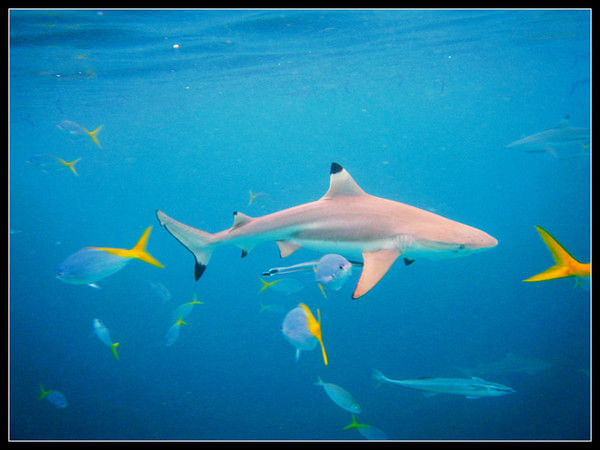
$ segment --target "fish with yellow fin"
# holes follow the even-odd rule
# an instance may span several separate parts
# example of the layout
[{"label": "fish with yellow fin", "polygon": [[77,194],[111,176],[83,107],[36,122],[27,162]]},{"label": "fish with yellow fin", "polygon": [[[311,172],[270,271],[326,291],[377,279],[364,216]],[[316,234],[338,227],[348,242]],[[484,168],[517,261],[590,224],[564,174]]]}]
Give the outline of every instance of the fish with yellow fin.
[{"label": "fish with yellow fin", "polygon": [[69,162],[61,158],[49,153],[45,153],[32,156],[25,162],[39,169],[43,172],[47,172],[51,171],[60,170],[66,168],[72,171],[74,175],[79,176],[75,168],[75,164],[82,159],[78,158],[74,160]]},{"label": "fish with yellow fin", "polygon": [[535,227],[550,251],[556,263],[544,271],[522,281],[529,282],[536,282],[562,278],[569,277],[577,277],[577,282],[576,286],[590,279],[591,263],[582,263],[578,261],[553,237],[545,230],[538,226]]},{"label": "fish with yellow fin", "polygon": [[378,428],[371,425],[365,424],[359,424],[356,420],[355,414],[352,414],[352,423],[349,425],[343,428],[344,430],[355,429],[364,437],[368,440],[388,440],[387,434]]},{"label": "fish with yellow fin", "polygon": [[178,320],[171,326],[167,332],[166,337],[166,346],[170,346],[174,344],[178,338],[180,331],[180,327],[187,324],[182,318],[180,313]]},{"label": "fish with yellow fin", "polygon": [[120,361],[118,354],[116,349],[119,344],[118,342],[114,342],[113,343],[108,330],[104,324],[100,319],[96,318],[93,321],[93,325],[94,331],[99,340],[105,344],[106,346],[110,348],[113,355],[116,360]]},{"label": "fish with yellow fin", "polygon": [[284,336],[296,349],[296,360],[298,360],[301,351],[306,351],[314,349],[318,343],[320,344],[325,365],[329,365],[322,339],[320,309],[317,310],[318,319],[317,321],[307,305],[300,303],[297,307],[288,312],[281,326],[281,329]]},{"label": "fish with yellow fin", "polygon": [[64,282],[71,284],[86,284],[97,288],[96,281],[111,275],[122,269],[127,263],[133,259],[138,259],[159,268],[165,267],[148,253],[146,249],[148,239],[152,227],[151,226],[146,229],[141,237],[134,247],[130,249],[126,249],[99,247],[85,247],[70,256],[62,263],[58,269],[56,278]]},{"label": "fish with yellow fin", "polygon": [[46,391],[40,383],[39,387],[41,392],[40,395],[39,400],[46,399],[50,404],[56,408],[62,409],[67,407],[67,401],[65,396],[61,392],[54,390],[50,390]]},{"label": "fish with yellow fin", "polygon": [[72,135],[88,135],[97,146],[101,149],[101,146],[97,138],[97,135],[103,127],[103,125],[98,126],[98,127],[91,131],[89,131],[81,125],[76,122],[69,120],[62,120],[57,126],[59,129]]}]

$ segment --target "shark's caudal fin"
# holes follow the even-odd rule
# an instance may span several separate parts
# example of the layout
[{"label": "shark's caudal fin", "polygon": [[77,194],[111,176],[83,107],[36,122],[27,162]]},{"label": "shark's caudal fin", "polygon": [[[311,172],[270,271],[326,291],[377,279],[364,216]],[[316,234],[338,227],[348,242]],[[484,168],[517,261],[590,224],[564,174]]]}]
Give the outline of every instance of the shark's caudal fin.
[{"label": "shark's caudal fin", "polygon": [[190,227],[171,218],[158,209],[156,215],[161,225],[177,240],[195,256],[195,280],[198,280],[202,275],[210,259],[213,250],[211,246],[214,239],[212,234]]},{"label": "shark's caudal fin", "polygon": [[132,249],[119,249],[115,248],[93,247],[98,250],[106,251],[108,253],[120,256],[126,258],[135,258],[157,267],[163,268],[164,266],[145,250],[152,226],[149,226],[144,232],[136,244]]},{"label": "shark's caudal fin", "polygon": [[562,247],[547,231],[536,225],[537,230],[550,251],[556,263],[555,265],[540,273],[524,280],[526,282],[535,282],[568,277],[590,277],[590,263],[581,263],[571,256],[567,250]]},{"label": "shark's caudal fin", "polygon": [[372,376],[375,381],[377,381],[378,385],[380,384],[388,381],[388,379],[383,373],[376,369],[373,369],[372,372]]}]

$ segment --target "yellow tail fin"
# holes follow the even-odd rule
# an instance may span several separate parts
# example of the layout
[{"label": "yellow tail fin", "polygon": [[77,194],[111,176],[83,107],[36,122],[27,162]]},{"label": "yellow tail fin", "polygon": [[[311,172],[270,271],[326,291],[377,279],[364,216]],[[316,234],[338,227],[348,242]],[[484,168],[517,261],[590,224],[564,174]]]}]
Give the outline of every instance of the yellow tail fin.
[{"label": "yellow tail fin", "polygon": [[162,268],[165,267],[153,257],[146,251],[147,242],[149,237],[152,226],[149,226],[144,232],[140,239],[136,244],[130,251],[132,253],[132,257],[134,257],[154,266]]},{"label": "yellow tail fin", "polygon": [[187,323],[183,321],[182,316],[180,313],[178,321],[173,325],[187,325]]},{"label": "yellow tail fin", "polygon": [[282,280],[280,279],[271,282],[267,282],[265,281],[261,278],[259,278],[262,283],[262,286],[258,293],[259,294],[260,294],[268,288],[274,285],[280,281]]},{"label": "yellow tail fin", "polygon": [[39,385],[40,391],[41,391],[39,399],[42,400],[44,397],[52,392],[52,390],[46,391],[44,389],[42,385],[40,383]]},{"label": "yellow tail fin", "polygon": [[84,128],[82,127],[84,131],[88,134],[95,144],[100,148],[101,148],[101,146],[98,140],[96,135],[98,134],[101,129],[102,129],[103,125],[101,125],[92,131],[88,131]]},{"label": "yellow tail fin", "polygon": [[54,155],[50,155],[52,156],[59,162],[63,165],[67,167],[77,176],[78,176],[78,174],[73,166],[82,158],[78,158],[72,161],[73,162],[68,162]]},{"label": "yellow tail fin", "polygon": [[105,251],[108,253],[120,256],[126,258],[135,258],[160,268],[165,267],[146,251],[146,247],[152,226],[149,226],[144,232],[139,240],[133,248],[128,250],[126,249],[109,248],[101,247],[91,247],[100,250]]},{"label": "yellow tail fin", "polygon": [[119,357],[117,353],[116,348],[119,344],[118,342],[114,343],[113,343],[111,347],[111,350],[114,357],[117,361],[120,361]]},{"label": "yellow tail fin", "polygon": [[535,282],[568,277],[590,277],[590,263],[581,263],[571,256],[567,250],[563,247],[546,231],[540,227],[536,226],[537,230],[550,251],[556,264],[550,267],[544,271],[522,281],[529,282]]},{"label": "yellow tail fin", "polygon": [[328,365],[328,360],[322,339],[321,326],[321,322],[320,309],[317,309],[318,317],[317,321],[314,316],[308,307],[308,306],[303,303],[298,304],[305,312],[307,316],[307,322],[308,328],[310,332],[319,342],[322,350],[323,359],[325,365]]},{"label": "yellow tail fin", "polygon": [[64,165],[70,169],[77,177],[78,175],[78,173],[76,171],[74,166],[75,164],[76,163],[82,159],[80,158],[78,158],[70,162],[68,162],[59,158],[59,161]]}]

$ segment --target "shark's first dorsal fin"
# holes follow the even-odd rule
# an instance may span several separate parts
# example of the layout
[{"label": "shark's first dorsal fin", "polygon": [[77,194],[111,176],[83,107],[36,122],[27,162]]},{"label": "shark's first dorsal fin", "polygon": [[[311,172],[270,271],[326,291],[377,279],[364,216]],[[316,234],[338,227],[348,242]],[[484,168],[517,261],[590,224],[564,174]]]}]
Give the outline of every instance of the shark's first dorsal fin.
[{"label": "shark's first dorsal fin", "polygon": [[366,194],[343,167],[333,161],[330,171],[330,186],[327,192],[322,199],[326,199],[333,198],[337,196],[347,195],[352,196],[366,195]]}]

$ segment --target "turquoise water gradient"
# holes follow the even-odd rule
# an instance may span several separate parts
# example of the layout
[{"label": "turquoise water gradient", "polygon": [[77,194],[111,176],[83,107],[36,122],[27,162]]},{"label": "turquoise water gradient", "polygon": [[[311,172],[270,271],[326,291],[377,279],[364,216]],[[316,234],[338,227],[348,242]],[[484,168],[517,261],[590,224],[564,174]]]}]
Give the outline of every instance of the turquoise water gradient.
[{"label": "turquoise water gradient", "polygon": [[[362,407],[356,421],[377,427],[395,440],[590,440],[591,293],[567,279],[525,284],[521,281],[554,264],[534,225],[544,227],[581,262],[591,261],[590,145],[565,145],[555,156],[505,147],[517,139],[558,125],[566,116],[572,126],[590,128],[591,10],[10,10],[9,260],[9,439],[17,439],[363,440],[357,430],[343,430],[353,419],[313,384],[318,376],[349,391]],[[261,273],[271,268],[317,259],[322,255],[302,249],[283,261],[273,243],[259,244],[244,260],[235,246],[218,248],[199,282],[194,281],[193,257],[155,220],[156,209],[199,229],[214,233],[232,226],[234,210],[255,217],[317,199],[327,192],[331,162],[340,163],[366,192],[419,207],[483,230],[499,240],[497,248],[464,258],[436,261],[421,259],[406,267],[399,259],[374,290],[359,300],[350,300],[360,269],[337,291],[328,291],[326,299],[309,276],[297,274],[305,289],[288,295],[269,288],[259,296]],[[473,400],[447,394],[425,398],[422,393],[392,385],[378,386],[371,374],[374,368],[394,379],[465,376],[458,369],[502,360],[507,353],[552,364],[534,375],[512,370],[481,377],[515,389],[511,395]],[[149,251],[165,269],[134,260],[116,274],[97,282],[101,289],[65,284],[54,278],[61,262],[84,246],[131,248],[150,224]],[[330,363],[325,367],[318,347],[295,360],[295,350],[279,331],[283,316],[301,302],[321,311],[323,340]],[[173,345],[165,345],[175,308],[194,297],[204,303],[193,308]],[[45,152],[76,163],[78,177],[68,169],[45,172],[25,161]],[[100,318],[118,345],[119,363],[93,332],[92,319]],[[56,127],[64,119],[92,130],[101,125],[99,149],[87,135],[72,135]],[[69,405],[61,410],[39,399],[39,385],[63,393]],[[156,283],[166,286],[172,297],[157,294]],[[249,191],[263,193],[249,205]]]}]

